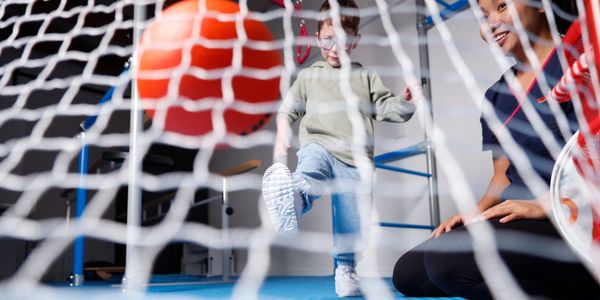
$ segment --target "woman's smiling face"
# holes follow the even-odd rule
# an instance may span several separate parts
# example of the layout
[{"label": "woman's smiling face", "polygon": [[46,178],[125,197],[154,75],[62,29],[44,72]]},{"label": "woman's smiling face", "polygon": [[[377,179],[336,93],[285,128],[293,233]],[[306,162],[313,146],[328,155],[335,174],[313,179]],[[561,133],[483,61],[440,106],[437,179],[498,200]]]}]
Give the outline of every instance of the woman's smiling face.
[{"label": "woman's smiling face", "polygon": [[[547,21],[542,8],[534,7],[527,3],[532,1],[522,0],[479,0],[478,3],[484,15],[484,20],[480,26],[480,35],[487,43],[495,42],[505,54],[524,51],[515,28],[512,15],[510,11],[509,1],[513,1],[513,5],[522,25],[526,30],[530,40],[535,40],[535,37],[539,37],[542,30],[547,29]],[[486,26],[490,30],[492,37],[491,41],[486,38],[485,32]]]}]

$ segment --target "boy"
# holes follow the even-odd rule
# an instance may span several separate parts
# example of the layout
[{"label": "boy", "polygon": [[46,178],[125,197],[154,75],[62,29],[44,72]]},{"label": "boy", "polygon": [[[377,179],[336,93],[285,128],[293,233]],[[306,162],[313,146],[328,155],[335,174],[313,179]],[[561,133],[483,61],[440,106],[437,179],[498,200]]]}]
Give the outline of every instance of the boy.
[{"label": "boy", "polygon": [[[336,293],[341,297],[361,295],[358,278],[355,269],[355,254],[359,240],[364,237],[361,233],[361,225],[368,216],[359,216],[359,206],[366,207],[360,201],[367,200],[369,208],[372,196],[370,181],[367,189],[362,183],[355,159],[360,157],[360,153],[353,154],[353,138],[355,134],[340,85],[341,64],[339,57],[340,50],[331,18],[327,18],[318,22],[318,31],[315,35],[324,61],[318,61],[308,68],[301,71],[277,113],[277,135],[274,152],[276,163],[265,172],[262,191],[268,212],[276,231],[281,234],[290,235],[297,234],[300,216],[311,209],[313,201],[319,198],[330,182],[335,196],[331,198],[334,214],[334,255],[337,265],[335,272]],[[415,105],[409,101],[412,97],[408,87],[404,89],[402,97],[398,97],[385,87],[377,74],[367,71],[358,63],[352,63],[349,82],[354,94],[359,98],[359,115],[362,122],[360,129],[366,138],[363,142],[372,169],[373,147],[373,118],[379,121],[405,122],[411,118],[415,110]],[[358,33],[360,16],[341,16],[341,25],[347,35],[344,50],[349,57],[361,37]],[[292,134],[291,124],[301,117],[299,137],[301,147],[298,153],[298,165],[293,176],[285,164]],[[341,9],[359,9],[354,0],[338,0]],[[323,13],[330,11],[329,2],[325,0],[319,11]]]}]

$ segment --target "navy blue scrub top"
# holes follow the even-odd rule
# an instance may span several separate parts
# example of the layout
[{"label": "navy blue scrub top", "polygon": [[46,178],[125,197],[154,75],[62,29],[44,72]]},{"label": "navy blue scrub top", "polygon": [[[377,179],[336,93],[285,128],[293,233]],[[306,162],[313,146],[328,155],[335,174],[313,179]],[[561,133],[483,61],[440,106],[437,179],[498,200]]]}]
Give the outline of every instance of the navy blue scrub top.
[{"label": "navy blue scrub top", "polygon": [[[499,80],[486,91],[485,98],[493,107],[496,115],[508,130],[516,142],[526,154],[536,172],[549,184],[554,161],[538,134],[533,128],[519,104],[518,99],[513,95],[504,77]],[[482,150],[492,150],[493,157],[507,156],[511,164],[505,173],[512,184],[501,194],[501,200],[512,199],[532,199],[541,195],[533,195],[526,186],[523,180],[518,173],[509,154],[504,152],[497,138],[488,126],[482,114],[480,120],[482,127]],[[560,133],[557,121],[546,101],[541,103],[537,100],[544,96],[536,80],[527,91],[528,100],[534,108],[547,127],[552,133],[556,141],[561,145],[566,144]],[[555,86],[563,73],[556,51],[554,51],[544,64],[543,68],[547,83],[551,87]],[[572,105],[570,101],[560,105],[569,121],[572,132],[577,129],[576,116]],[[509,72],[515,72],[514,66]]]}]

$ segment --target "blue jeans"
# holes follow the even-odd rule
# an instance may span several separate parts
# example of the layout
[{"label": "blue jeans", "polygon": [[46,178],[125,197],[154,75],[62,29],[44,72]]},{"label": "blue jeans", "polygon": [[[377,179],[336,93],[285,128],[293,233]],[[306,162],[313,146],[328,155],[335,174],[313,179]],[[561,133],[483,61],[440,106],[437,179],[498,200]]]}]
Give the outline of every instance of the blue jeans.
[{"label": "blue jeans", "polygon": [[313,206],[313,202],[321,197],[328,188],[332,188],[332,209],[334,246],[332,253],[336,260],[337,264],[346,265],[355,265],[355,259],[360,257],[361,253],[365,248],[371,210],[372,194],[372,171],[370,171],[367,180],[361,180],[358,170],[353,166],[341,162],[322,146],[316,143],[311,143],[301,148],[297,153],[298,157],[298,165],[293,175],[297,190],[303,201],[303,214],[307,213]]}]

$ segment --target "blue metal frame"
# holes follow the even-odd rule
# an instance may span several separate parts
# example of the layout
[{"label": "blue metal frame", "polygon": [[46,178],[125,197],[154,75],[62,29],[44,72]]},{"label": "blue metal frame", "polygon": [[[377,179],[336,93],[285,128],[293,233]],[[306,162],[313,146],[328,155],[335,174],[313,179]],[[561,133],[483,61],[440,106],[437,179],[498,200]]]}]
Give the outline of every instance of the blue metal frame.
[{"label": "blue metal frame", "polygon": [[[429,141],[426,133],[426,140],[418,144],[394,151],[378,155],[374,157],[374,163],[377,168],[428,178],[431,186],[431,180],[435,181],[437,176],[434,174],[411,170],[388,165],[386,163],[395,161],[421,154],[425,154],[430,162],[428,162],[428,169],[433,170],[430,172],[435,173],[435,158],[431,156],[432,149],[430,148]],[[421,229],[434,230],[437,221],[439,223],[439,213],[437,209],[432,210],[431,205],[438,205],[437,199],[435,195],[433,200],[430,204],[432,223],[431,225],[424,225],[382,222],[376,224],[383,227]],[[437,3],[444,8],[440,11],[440,17],[445,20],[462,11],[467,9],[470,5],[468,0],[459,0],[451,4],[442,0],[436,0]],[[419,36],[424,38],[424,42],[426,45],[426,32],[435,25],[431,16],[421,18],[417,23],[417,28],[419,32]],[[430,91],[427,81],[423,81],[425,77],[422,76],[422,82],[426,96],[430,99]],[[428,66],[429,62],[426,57],[421,57],[421,66]],[[420,49],[421,56],[427,56],[428,51],[425,45],[425,49]],[[425,5],[423,1],[417,1],[417,5],[421,5],[421,9],[425,9]],[[430,187],[430,193],[436,189]]]},{"label": "blue metal frame", "polygon": [[[80,125],[82,131],[81,135],[82,143],[81,149],[79,155],[79,161],[78,170],[80,178],[80,185],[77,189],[76,202],[76,220],[78,223],[85,209],[87,200],[87,190],[85,187],[85,178],[87,174],[89,154],[88,152],[89,148],[85,140],[85,132],[91,128],[96,122],[98,115],[93,115],[85,119]],[[74,241],[73,268],[70,285],[73,286],[82,286],[84,279],[83,271],[84,271],[85,240],[83,235],[78,235]],[[111,86],[98,104],[100,107],[111,100],[116,86]],[[123,76],[127,74],[129,66],[129,62],[124,66],[124,70],[119,76]]]},{"label": "blue metal frame", "polygon": [[[421,142],[421,143],[398,150],[378,155],[374,157],[375,167],[378,168],[403,173],[429,178],[432,176],[431,174],[388,165],[384,163],[395,161],[426,153],[427,147],[425,142]],[[431,225],[424,225],[400,223],[380,222],[375,224],[382,227],[404,228],[413,229],[420,229],[433,230],[435,227]]]},{"label": "blue metal frame", "polygon": [[415,145],[404,148],[399,150],[386,153],[378,155],[374,157],[374,162],[377,164],[381,164],[406,158],[425,153],[426,149],[426,145],[424,143],[420,143]]},{"label": "blue metal frame", "polygon": [[[80,126],[83,131],[87,131],[88,130],[93,126],[96,121],[98,116],[96,114],[85,119],[80,125]],[[100,106],[101,106],[112,99],[112,96],[116,87],[113,86],[109,88],[109,89],[105,94],[98,104]]]},{"label": "blue metal frame", "polygon": [[424,177],[431,177],[431,174],[388,165],[385,164],[385,163],[399,160],[426,153],[426,147],[425,143],[420,143],[415,145],[404,148],[399,150],[386,153],[378,155],[374,157],[374,163],[376,168],[384,169],[397,172],[410,174],[412,175]]},{"label": "blue metal frame", "polygon": [[376,224],[380,226],[381,227],[385,227],[400,228],[419,229],[433,230],[436,227],[429,225],[407,224],[399,223],[381,222]]},{"label": "blue metal frame", "polygon": [[[87,196],[87,191],[85,187],[85,177],[87,173],[88,163],[88,147],[85,141],[85,133],[81,133],[82,145],[79,155],[79,163],[78,168],[80,179],[80,185],[77,189],[76,202],[76,220],[78,228],[80,228],[80,221],[86,206]],[[71,276],[71,286],[78,286],[82,285],[84,277],[83,273],[85,242],[83,235],[79,234],[74,241],[73,268],[73,272]]]},{"label": "blue metal frame", "polygon": [[[469,8],[470,5],[468,0],[459,0],[451,4],[441,0],[436,0],[437,3],[445,8],[440,11],[440,15],[443,20],[447,20],[454,15]],[[429,26],[433,26],[434,25],[432,16],[428,16],[425,20],[425,24]]]},{"label": "blue metal frame", "polygon": [[382,164],[375,164],[376,169],[377,168],[384,169],[397,172],[410,174],[412,175],[424,177],[428,178],[432,176],[430,173],[426,173],[398,167],[390,166]]}]

